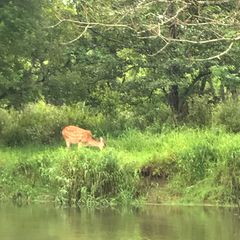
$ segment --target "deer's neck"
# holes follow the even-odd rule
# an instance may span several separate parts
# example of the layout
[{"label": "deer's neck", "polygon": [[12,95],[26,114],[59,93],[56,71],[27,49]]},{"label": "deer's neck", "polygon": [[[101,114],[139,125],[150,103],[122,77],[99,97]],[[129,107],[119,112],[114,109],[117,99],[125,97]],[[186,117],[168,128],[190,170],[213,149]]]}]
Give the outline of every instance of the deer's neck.
[{"label": "deer's neck", "polygon": [[94,139],[89,139],[88,142],[89,147],[90,146],[94,146],[98,147],[100,144],[101,146],[101,142]]}]

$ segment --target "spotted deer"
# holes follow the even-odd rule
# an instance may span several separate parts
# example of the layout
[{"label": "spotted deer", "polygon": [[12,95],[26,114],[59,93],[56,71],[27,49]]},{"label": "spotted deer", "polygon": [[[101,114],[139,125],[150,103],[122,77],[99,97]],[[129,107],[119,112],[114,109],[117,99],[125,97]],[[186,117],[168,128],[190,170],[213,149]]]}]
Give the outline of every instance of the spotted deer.
[{"label": "spotted deer", "polygon": [[86,130],[78,127],[76,126],[65,126],[62,131],[62,135],[66,143],[67,148],[70,148],[71,144],[78,144],[78,148],[80,148],[82,146],[88,146],[97,147],[101,150],[103,149],[105,145],[104,141],[102,137],[101,136],[100,141],[95,140],[92,136],[92,132],[90,130]]}]

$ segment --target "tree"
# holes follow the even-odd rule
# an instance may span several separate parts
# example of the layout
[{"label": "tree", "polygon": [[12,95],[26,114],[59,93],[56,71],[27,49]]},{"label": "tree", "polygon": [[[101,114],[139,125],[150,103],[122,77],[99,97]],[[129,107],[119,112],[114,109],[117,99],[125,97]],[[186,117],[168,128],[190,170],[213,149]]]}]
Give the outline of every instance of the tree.
[{"label": "tree", "polygon": [[[211,95],[209,101],[218,101],[225,98],[229,92],[233,93],[238,87],[238,59],[234,52],[239,52],[239,37],[237,29],[239,22],[239,14],[237,1],[153,0],[110,0],[102,1],[98,0],[40,1],[19,0],[14,2],[8,1],[1,2],[1,20],[0,29],[2,38],[0,43],[0,47],[4,57],[0,60],[1,78],[0,95],[1,103],[17,106],[43,97],[48,102],[56,104],[68,104],[82,101],[106,113],[114,115],[118,108],[125,108],[138,113],[143,112],[148,106],[157,112],[162,103],[167,103],[180,118],[187,113],[187,99],[192,95]],[[10,43],[10,48],[4,48]],[[234,79],[235,84],[229,84]]]},{"label": "tree", "polygon": [[25,102],[29,97],[27,92],[37,90],[33,88],[32,84],[36,79],[34,72],[36,68],[36,62],[35,53],[38,47],[36,41],[40,34],[36,32],[36,28],[39,28],[40,15],[41,9],[41,1],[32,1],[26,0],[20,1],[10,1],[6,0],[1,2],[0,9],[0,35],[1,33],[0,48],[1,55],[0,64],[0,100],[2,104],[11,104],[18,105],[18,102]]},{"label": "tree", "polygon": [[[234,44],[240,40],[240,36],[238,32],[238,26],[240,23],[240,14],[238,10],[239,5],[238,1],[234,0],[227,1],[225,0],[220,1],[210,0],[203,1],[191,0],[148,0],[136,1],[124,0],[118,1],[114,0],[100,1],[81,1],[76,0],[68,2],[76,9],[76,13],[69,17],[65,17],[60,10],[57,14],[58,22],[51,27],[59,26],[60,24],[67,23],[73,24],[80,29],[80,34],[67,43],[72,43],[82,37],[88,31],[94,29],[99,29],[106,32],[113,28],[121,29],[123,34],[130,34],[137,39],[147,39],[157,46],[148,54],[153,56],[165,51],[173,45],[178,46],[182,45],[185,49],[185,57],[197,60],[211,60],[222,56],[227,53],[233,48]],[[206,59],[206,53],[202,54],[202,48],[206,45],[211,46],[211,51]]]},{"label": "tree", "polygon": [[147,98],[152,98],[157,95],[162,100],[163,93],[167,102],[178,115],[186,112],[185,106],[188,96],[195,93],[202,94],[210,89],[214,98],[211,67],[218,64],[220,60],[228,58],[230,52],[239,48],[240,37],[237,28],[240,23],[238,7],[238,1],[217,1],[175,0],[147,0],[137,1],[123,0],[119,1],[113,0],[103,1],[80,1],[76,0],[68,3],[76,10],[71,16],[66,16],[61,10],[57,11],[57,22],[50,27],[55,28],[65,24],[69,24],[80,31],[74,37],[62,43],[66,45],[77,44],[83,36],[96,34],[103,39],[108,39],[107,44],[111,45],[115,44],[117,55],[127,51],[126,57],[119,57],[123,60],[122,69],[122,85],[116,84],[117,88],[125,90],[128,101],[134,102],[133,88],[136,88],[136,95],[143,100]]}]

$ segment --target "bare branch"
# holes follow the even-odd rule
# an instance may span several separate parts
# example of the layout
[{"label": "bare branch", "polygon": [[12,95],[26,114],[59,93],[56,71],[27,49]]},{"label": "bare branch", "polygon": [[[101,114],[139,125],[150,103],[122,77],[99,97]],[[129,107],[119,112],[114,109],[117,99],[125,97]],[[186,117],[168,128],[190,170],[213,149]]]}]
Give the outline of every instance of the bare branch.
[{"label": "bare branch", "polygon": [[231,23],[224,23],[220,21],[216,21],[212,20],[212,21],[205,22],[191,23],[181,21],[180,20],[178,24],[184,26],[204,26],[208,25],[213,26],[213,25],[224,26],[231,26],[233,27],[240,26],[240,24],[237,24],[233,22]]},{"label": "bare branch", "polygon": [[159,36],[151,35],[153,36],[139,37],[141,39],[156,39],[160,37],[162,39],[166,41],[164,42],[176,42],[183,43],[200,44],[204,44],[220,42],[232,42],[240,40],[240,35],[233,38],[226,38],[224,37],[211,39],[203,40],[197,40],[185,39],[181,39],[165,37],[164,35]]},{"label": "bare branch", "polygon": [[90,26],[88,24],[81,33],[81,34],[74,39],[68,42],[62,43],[62,45],[67,45],[72,43],[80,39],[86,32]]},{"label": "bare branch", "polygon": [[[229,44],[226,50],[214,56],[209,57],[205,59],[195,59],[198,61],[217,59],[229,52],[232,48],[235,42],[240,40],[240,33],[238,30],[240,23],[239,19],[240,13],[234,9],[231,10],[223,8],[223,14],[214,11],[208,6],[216,4],[221,8],[221,4],[230,2],[227,0],[202,0],[198,1],[194,0],[138,0],[128,6],[122,4],[118,5],[117,1],[113,8],[111,4],[106,3],[103,9],[106,9],[106,13],[97,12],[102,8],[98,8],[91,4],[84,3],[82,12],[78,18],[59,18],[57,15],[58,22],[47,28],[54,28],[66,23],[71,24],[81,28],[81,33],[75,38],[70,41],[61,44],[70,44],[78,40],[90,29],[95,31],[99,27],[104,28],[106,31],[110,29],[119,28],[130,31],[132,36],[136,39],[152,39],[160,42],[164,46],[157,51],[148,55],[153,57],[164,51],[169,45],[174,43],[195,45],[208,44],[215,47],[217,43],[222,44],[222,43]],[[176,37],[171,37],[172,25],[178,33]],[[225,15],[225,10],[227,14]]]},{"label": "bare branch", "polygon": [[165,25],[170,22],[171,22],[176,19],[177,19],[178,15],[187,8],[189,4],[185,4],[185,6],[184,6],[181,8],[180,8],[177,10],[175,15],[169,18],[165,21],[161,24],[163,25]]},{"label": "bare branch", "polygon": [[193,59],[196,61],[204,61],[216,59],[220,59],[220,57],[228,53],[231,49],[234,43],[235,42],[231,42],[228,48],[224,51],[219,54],[217,54],[217,55],[202,59]]},{"label": "bare branch", "polygon": [[199,4],[203,4],[212,5],[216,4],[229,3],[229,0],[209,0],[201,1],[202,0],[198,1]]},{"label": "bare branch", "polygon": [[97,26],[114,27],[127,28],[133,30],[134,30],[133,28],[128,25],[122,24],[113,24],[109,23],[93,22],[87,22],[75,20],[69,19],[60,19],[59,22],[51,26],[47,27],[48,28],[53,28],[65,22],[72,23],[79,25],[89,26],[90,27]]},{"label": "bare branch", "polygon": [[55,14],[55,16],[58,20],[59,21],[55,24],[47,27],[45,28],[54,28],[63,23],[63,20],[61,19]]},{"label": "bare branch", "polygon": [[166,43],[162,48],[155,53],[154,54],[150,54],[148,55],[152,57],[157,55],[164,51],[170,43]]},{"label": "bare branch", "polygon": [[183,39],[179,39],[165,38],[167,41],[172,42],[179,42],[184,43],[184,42],[188,43],[197,44],[205,44],[209,43],[224,42],[231,42],[238,41],[240,39],[240,35],[234,38],[219,38],[203,40],[195,41],[196,40]]}]

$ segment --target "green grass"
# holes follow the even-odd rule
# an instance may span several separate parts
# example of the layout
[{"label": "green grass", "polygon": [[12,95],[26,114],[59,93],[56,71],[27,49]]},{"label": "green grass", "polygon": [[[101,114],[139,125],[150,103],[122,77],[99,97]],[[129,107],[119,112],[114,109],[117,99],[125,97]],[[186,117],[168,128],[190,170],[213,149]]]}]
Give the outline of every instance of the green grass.
[{"label": "green grass", "polygon": [[[227,133],[216,129],[181,129],[158,134],[144,133],[132,130],[125,132],[117,138],[109,137],[107,141],[107,147],[102,151],[92,148],[77,149],[74,145],[70,150],[66,149],[63,141],[56,145],[36,145],[12,148],[4,146],[0,148],[0,199],[12,199],[16,201],[28,201],[39,200],[54,201],[60,204],[83,204],[87,205],[129,203],[143,198],[149,202],[169,202],[227,204],[239,204],[238,197],[240,193],[240,135]],[[142,169],[149,169],[148,175],[144,177],[141,173]]]}]

